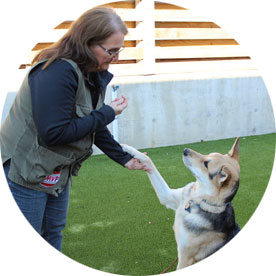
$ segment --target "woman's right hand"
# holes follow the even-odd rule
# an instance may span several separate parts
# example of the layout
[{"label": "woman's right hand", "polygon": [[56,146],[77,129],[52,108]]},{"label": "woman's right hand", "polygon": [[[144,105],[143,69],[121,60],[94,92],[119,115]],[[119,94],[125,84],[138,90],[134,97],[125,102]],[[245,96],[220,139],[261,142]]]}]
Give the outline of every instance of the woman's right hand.
[{"label": "woman's right hand", "polygon": [[108,104],[114,111],[116,115],[117,115],[121,114],[124,109],[128,106],[128,102],[125,96],[120,96],[122,97],[119,97],[114,100]]}]

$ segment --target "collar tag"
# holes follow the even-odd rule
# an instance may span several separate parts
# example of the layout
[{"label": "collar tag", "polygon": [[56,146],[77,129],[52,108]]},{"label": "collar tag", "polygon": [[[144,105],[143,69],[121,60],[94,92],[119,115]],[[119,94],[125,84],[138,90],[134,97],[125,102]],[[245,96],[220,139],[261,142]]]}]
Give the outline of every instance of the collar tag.
[{"label": "collar tag", "polygon": [[188,201],[185,206],[185,211],[189,212],[190,214],[191,212],[191,201]]}]

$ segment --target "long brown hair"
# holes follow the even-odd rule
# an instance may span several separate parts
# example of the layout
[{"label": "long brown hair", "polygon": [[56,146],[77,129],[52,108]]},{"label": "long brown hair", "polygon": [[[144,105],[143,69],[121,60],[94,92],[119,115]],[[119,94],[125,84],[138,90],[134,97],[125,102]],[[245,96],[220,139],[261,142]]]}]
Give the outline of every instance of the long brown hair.
[{"label": "long brown hair", "polygon": [[98,61],[89,48],[89,46],[101,43],[111,35],[117,32],[121,32],[126,35],[128,32],[126,25],[113,9],[100,7],[96,7],[87,11],[77,19],[63,37],[58,41],[49,47],[44,49],[36,55],[32,62],[32,65],[43,59],[47,59],[47,62],[44,64],[43,69],[47,68],[54,60],[62,58],[70,59],[74,61],[82,68],[98,68]]}]

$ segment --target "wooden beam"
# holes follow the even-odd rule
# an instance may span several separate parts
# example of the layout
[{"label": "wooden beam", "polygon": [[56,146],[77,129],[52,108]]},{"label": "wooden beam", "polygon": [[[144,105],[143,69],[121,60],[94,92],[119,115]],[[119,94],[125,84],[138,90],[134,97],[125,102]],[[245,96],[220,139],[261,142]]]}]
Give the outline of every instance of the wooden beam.
[{"label": "wooden beam", "polygon": [[[196,61],[182,62],[160,63],[156,63],[156,74],[182,74],[189,73],[212,72],[237,71],[257,70],[254,64],[251,60],[219,60],[217,61]],[[110,64],[110,71],[116,76],[126,76],[143,75],[143,61],[135,64]]]},{"label": "wooden beam", "polygon": [[213,22],[155,22],[155,28],[220,28],[218,25]]},{"label": "wooden beam", "polygon": [[[33,51],[41,50],[51,46],[52,45],[53,45],[52,41],[51,43],[37,43],[32,50]],[[131,41],[125,41],[124,44],[125,47],[135,47],[136,45],[135,41],[129,40]]]},{"label": "wooden beam", "polygon": [[111,7],[115,9],[118,8],[130,9],[134,9],[135,8],[135,4],[134,1],[123,1],[115,2],[116,1],[106,4],[100,6],[105,7]]},{"label": "wooden beam", "polygon": [[[73,23],[75,21],[71,21],[67,20],[68,21],[65,21],[56,26],[54,29],[69,29]],[[133,21],[126,21],[124,22],[128,28],[135,28],[135,25]]]},{"label": "wooden beam", "polygon": [[[119,55],[119,59],[122,60],[140,60],[144,58],[143,51],[143,49],[138,47],[126,47]],[[30,63],[33,59],[38,53],[40,51],[32,51],[29,55],[27,59],[26,64],[30,64]]]},{"label": "wooden beam", "polygon": [[57,41],[69,30],[65,29],[54,29],[52,30],[47,31],[49,32],[45,32],[37,39],[39,40],[38,43],[52,43]]},{"label": "wooden beam", "polygon": [[192,11],[188,10],[155,10],[155,17],[154,15],[155,21],[162,22],[211,22],[211,21],[207,19],[207,18],[193,13]]},{"label": "wooden beam", "polygon": [[[231,45],[229,46],[194,46],[172,47],[155,47],[153,52],[151,54],[151,59],[167,59],[200,59],[217,58],[248,57],[248,54],[238,45]],[[135,47],[127,47],[124,51],[120,53],[119,60],[145,60],[145,52],[143,48]],[[30,63],[34,57],[39,51],[32,51],[27,59],[26,64]]]},{"label": "wooden beam", "polygon": [[218,58],[229,57],[246,57],[249,55],[238,45],[228,45],[222,46],[194,46],[172,47],[155,47],[155,59],[173,59],[194,58],[213,58],[220,57]]},{"label": "wooden beam", "polygon": [[[152,51],[150,59],[179,59],[212,58],[216,58],[239,57],[248,57],[248,54],[238,45],[232,45],[228,46],[194,46],[172,47],[155,47],[153,53]],[[145,60],[145,52],[143,48],[135,47],[128,47],[120,53],[119,60]],[[32,51],[28,58],[26,63],[28,64],[34,57],[39,51]]]},{"label": "wooden beam", "polygon": [[[115,11],[122,19],[124,21],[142,21],[143,15],[143,14],[138,13],[136,9],[132,9],[116,8]],[[58,28],[56,29],[66,27],[71,23],[68,22],[72,22],[77,19],[76,18],[72,18],[69,20],[65,21],[64,25],[59,25],[55,28]]]},{"label": "wooden beam", "polygon": [[187,10],[186,9],[179,6],[178,6],[171,4],[159,2],[155,1],[155,9],[167,9],[165,10],[170,9],[183,10]]},{"label": "wooden beam", "polygon": [[125,37],[125,40],[129,41],[130,40],[136,40],[138,41],[143,40],[143,31],[140,25],[138,25],[140,23],[137,23],[137,26],[136,28],[128,28],[128,33]]},{"label": "wooden beam", "polygon": [[[138,10],[136,9],[115,9],[116,13],[121,17],[123,21],[142,21],[143,19],[143,14],[138,12]],[[149,0],[147,1],[151,1],[153,0]]]},{"label": "wooden beam", "polygon": [[186,39],[180,39],[178,40],[156,40],[155,42],[155,46],[158,47],[163,47],[182,46],[199,46],[218,45],[239,45],[238,42],[233,39],[190,39],[192,40]]},{"label": "wooden beam", "polygon": [[54,29],[69,29],[73,22],[74,21],[68,20],[66,21],[65,21],[56,26]]},{"label": "wooden beam", "polygon": [[143,8],[139,11],[143,13],[142,31],[143,29],[143,44],[142,42],[143,51],[144,71],[144,75],[156,74],[155,73],[155,54],[154,56],[155,48],[155,31],[154,10],[154,0],[142,0],[140,4],[140,6]]},{"label": "wooden beam", "polygon": [[232,38],[227,32],[222,29],[218,28],[158,28],[156,29],[155,30],[155,38],[158,40],[170,40],[189,39],[232,39]]},{"label": "wooden beam", "polygon": [[[226,60],[204,61],[194,61],[172,62],[168,63],[166,62],[156,63],[156,74],[182,74],[189,73],[210,72],[239,71],[257,70],[257,69],[253,61],[249,59],[243,60]],[[129,63],[111,64],[109,70],[116,76],[126,76],[143,75],[143,63],[142,61],[138,63]],[[22,64],[19,68],[24,69],[30,66],[26,64]]]},{"label": "wooden beam", "polygon": [[[38,43],[52,43],[57,41],[69,30],[65,29],[54,29],[42,34],[44,35],[40,37]],[[129,33],[125,36],[125,40],[127,41],[136,40],[142,40],[143,36],[143,31],[139,31],[141,30],[134,28],[130,28],[128,29]]]}]

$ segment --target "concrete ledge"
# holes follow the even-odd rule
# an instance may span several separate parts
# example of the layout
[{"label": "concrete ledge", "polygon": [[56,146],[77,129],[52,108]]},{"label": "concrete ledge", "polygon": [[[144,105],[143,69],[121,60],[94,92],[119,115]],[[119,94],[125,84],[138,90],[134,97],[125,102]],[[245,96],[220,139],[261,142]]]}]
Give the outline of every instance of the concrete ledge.
[{"label": "concrete ledge", "polygon": [[[112,97],[112,84],[119,85],[118,95],[125,95],[129,103],[128,108],[117,118],[118,128],[118,142],[129,144],[137,148],[148,148],[166,146],[195,142],[203,140],[215,140],[240,136],[246,136],[263,134],[275,132],[275,124],[272,106],[265,84],[255,69],[246,71],[212,72],[205,72],[188,74],[173,74],[145,76],[114,77],[107,90],[106,103],[110,102]],[[3,112],[2,121],[7,115],[16,93],[11,91],[7,96]],[[108,127],[113,132],[113,122]],[[95,149],[96,154],[101,151]]]},{"label": "concrete ledge", "polygon": [[[119,85],[119,95],[124,95],[128,98],[129,104],[128,108],[118,117],[119,141],[140,148],[146,148],[166,146],[188,143],[204,140],[214,140],[234,137],[255,135],[275,132],[275,124],[272,106],[265,84],[255,69],[251,71],[205,73],[173,75],[162,75],[127,77],[115,77],[113,83]],[[111,88],[108,89],[107,96],[112,93]],[[110,129],[112,130],[112,123]]]}]

